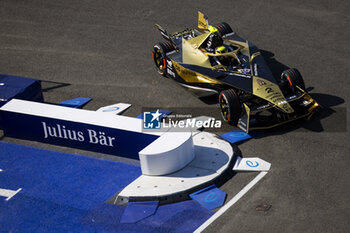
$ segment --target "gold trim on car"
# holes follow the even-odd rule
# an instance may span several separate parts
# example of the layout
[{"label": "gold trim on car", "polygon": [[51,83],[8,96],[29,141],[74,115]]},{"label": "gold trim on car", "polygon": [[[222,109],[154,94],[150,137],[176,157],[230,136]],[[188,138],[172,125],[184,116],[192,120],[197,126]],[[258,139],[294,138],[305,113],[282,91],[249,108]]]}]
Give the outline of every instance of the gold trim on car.
[{"label": "gold trim on car", "polygon": [[278,85],[269,81],[265,79],[254,76],[253,77],[253,94],[272,103],[286,113],[292,113],[295,111],[294,110],[287,101],[284,96]]},{"label": "gold trim on car", "polygon": [[222,83],[216,80],[209,78],[209,77],[191,70],[184,67],[178,63],[172,60],[173,65],[175,69],[178,74],[185,82],[190,83],[203,83],[218,84],[222,84]]},{"label": "gold trim on car", "polygon": [[194,47],[193,44],[187,41],[183,38],[182,39],[182,62],[186,64],[190,64],[208,68],[211,68],[211,64],[209,60],[209,57],[205,55],[202,51],[197,48]]},{"label": "gold trim on car", "polygon": [[256,57],[261,55],[261,52],[257,52],[253,54],[252,55],[250,59],[250,63],[252,66],[252,63]]}]

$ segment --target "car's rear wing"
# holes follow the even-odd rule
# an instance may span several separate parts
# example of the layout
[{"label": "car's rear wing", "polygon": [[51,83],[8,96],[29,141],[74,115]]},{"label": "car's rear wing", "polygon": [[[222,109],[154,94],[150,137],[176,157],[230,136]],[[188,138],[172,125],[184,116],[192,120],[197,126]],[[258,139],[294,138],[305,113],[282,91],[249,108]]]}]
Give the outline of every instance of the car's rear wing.
[{"label": "car's rear wing", "polygon": [[155,25],[160,32],[164,39],[172,43],[175,48],[176,48],[176,50],[178,49],[175,42],[173,40],[169,35],[166,30],[161,27],[160,25],[156,24]]},{"label": "car's rear wing", "polygon": [[198,11],[198,29],[204,29],[204,30],[209,28],[208,18],[202,13],[203,12]]}]

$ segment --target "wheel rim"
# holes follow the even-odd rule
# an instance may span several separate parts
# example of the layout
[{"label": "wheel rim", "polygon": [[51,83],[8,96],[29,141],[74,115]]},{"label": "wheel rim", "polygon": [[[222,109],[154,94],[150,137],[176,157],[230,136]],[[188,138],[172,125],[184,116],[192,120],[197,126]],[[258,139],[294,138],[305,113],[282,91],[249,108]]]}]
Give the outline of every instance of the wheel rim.
[{"label": "wheel rim", "polygon": [[290,86],[293,87],[293,84],[289,76],[287,75],[289,74],[284,74],[284,79],[287,80]]},{"label": "wheel rim", "polygon": [[219,101],[221,112],[222,115],[225,121],[229,121],[230,119],[230,110],[227,99],[226,99],[224,95],[220,95]]},{"label": "wheel rim", "polygon": [[159,71],[162,72],[165,70],[165,59],[164,59],[160,49],[156,47],[154,47],[153,58],[155,64]]}]

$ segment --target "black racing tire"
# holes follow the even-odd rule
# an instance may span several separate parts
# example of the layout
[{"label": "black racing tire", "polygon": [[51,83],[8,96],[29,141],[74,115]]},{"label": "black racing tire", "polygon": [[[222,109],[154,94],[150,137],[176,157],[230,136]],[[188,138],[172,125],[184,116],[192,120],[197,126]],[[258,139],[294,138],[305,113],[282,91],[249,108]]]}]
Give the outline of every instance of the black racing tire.
[{"label": "black racing tire", "polygon": [[301,89],[305,90],[305,84],[303,79],[299,71],[295,68],[290,68],[292,69],[288,69],[282,72],[281,77],[282,81],[287,81],[293,93],[295,93],[297,90],[296,86],[300,87]]},{"label": "black racing tire", "polygon": [[218,30],[218,32],[221,37],[232,32],[233,32],[230,26],[228,26],[230,25],[224,22],[222,22],[215,25],[215,26]]},{"label": "black racing tire", "polygon": [[165,42],[159,42],[153,46],[152,57],[158,73],[165,77],[167,75],[166,62],[166,53],[171,52],[169,51],[175,50],[175,48],[171,42],[167,41]]},{"label": "black racing tire", "polygon": [[219,96],[219,103],[221,114],[225,122],[226,122],[232,125],[237,125],[239,119],[241,114],[241,104],[238,96],[235,91],[236,90],[230,89],[221,92]]}]

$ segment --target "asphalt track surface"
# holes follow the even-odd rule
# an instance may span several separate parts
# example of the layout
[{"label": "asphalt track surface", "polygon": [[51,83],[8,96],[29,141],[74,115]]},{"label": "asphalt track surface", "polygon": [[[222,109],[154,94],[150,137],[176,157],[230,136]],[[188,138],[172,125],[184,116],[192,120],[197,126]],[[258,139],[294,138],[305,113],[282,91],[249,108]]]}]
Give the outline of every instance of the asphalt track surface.
[{"label": "asphalt track surface", "polygon": [[[157,22],[171,32],[197,23],[197,9],[207,14],[211,23],[226,21],[241,36],[259,46],[276,76],[287,67],[297,67],[301,72],[311,94],[324,107],[323,112],[307,123],[300,122],[280,128],[271,132],[264,132],[258,137],[238,146],[244,157],[260,157],[272,163],[272,170],[250,191],[205,231],[210,232],[347,232],[350,227],[349,170],[350,158],[348,107],[350,82],[349,15],[350,6],[348,1],[191,1],[116,1],[110,0],[90,1],[26,1],[0,0],[0,73],[42,79],[45,101],[55,103],[80,96],[94,98],[85,108],[94,109],[118,102],[126,102],[134,105],[125,115],[137,116],[145,106],[194,107],[205,107],[209,105],[198,99],[175,83],[157,75],[151,57],[151,47],[162,38],[153,25]],[[84,154],[105,159],[117,160],[114,156],[99,154],[4,137],[0,135],[2,141],[10,142],[59,151]],[[244,174],[228,181],[221,187],[228,195],[228,200],[255,176],[250,174]],[[256,207],[264,202],[273,206],[267,211],[257,211]]]}]

